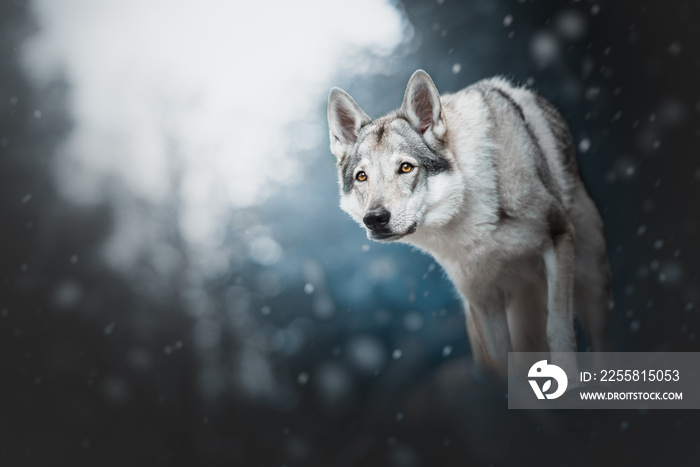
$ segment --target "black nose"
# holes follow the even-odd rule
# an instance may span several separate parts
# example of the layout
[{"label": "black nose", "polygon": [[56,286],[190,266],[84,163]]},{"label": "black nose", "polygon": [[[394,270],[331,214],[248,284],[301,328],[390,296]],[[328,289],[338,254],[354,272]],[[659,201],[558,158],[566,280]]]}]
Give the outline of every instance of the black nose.
[{"label": "black nose", "polygon": [[375,231],[384,229],[389,222],[390,218],[390,212],[383,207],[379,207],[374,209],[370,211],[364,216],[363,221],[366,226],[371,230]]}]

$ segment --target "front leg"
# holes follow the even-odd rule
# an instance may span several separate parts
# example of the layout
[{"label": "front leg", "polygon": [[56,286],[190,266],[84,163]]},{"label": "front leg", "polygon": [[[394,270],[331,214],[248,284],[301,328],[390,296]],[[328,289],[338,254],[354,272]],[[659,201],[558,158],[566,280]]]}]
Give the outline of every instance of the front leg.
[{"label": "front leg", "polygon": [[491,368],[502,374],[507,374],[508,354],[511,349],[511,342],[507,322],[507,317],[502,300],[495,299],[480,301],[471,301],[464,299],[465,306],[467,330],[474,358],[478,366]]},{"label": "front leg", "polygon": [[[548,291],[547,296],[547,306],[548,310],[546,330],[548,343],[550,352],[576,352],[576,344],[573,320],[574,251],[574,228],[562,215],[560,219],[554,222],[552,228],[552,241],[546,248],[543,255],[546,271]],[[577,374],[577,367],[575,358],[573,354],[569,359],[559,355],[557,364],[571,377]]]}]

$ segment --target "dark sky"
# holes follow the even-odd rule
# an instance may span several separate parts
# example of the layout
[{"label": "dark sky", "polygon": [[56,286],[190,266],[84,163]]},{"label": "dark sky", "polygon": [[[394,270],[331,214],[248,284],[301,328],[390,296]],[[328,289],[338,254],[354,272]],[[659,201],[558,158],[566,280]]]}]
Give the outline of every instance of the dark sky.
[{"label": "dark sky", "polygon": [[[89,85],[67,67],[40,81],[27,67],[26,46],[50,26],[30,1],[8,0],[0,4],[0,393],[0,465],[193,465],[318,466],[611,465],[695,465],[700,419],[693,411],[507,411],[504,381],[474,374],[460,304],[450,283],[431,258],[405,246],[370,244],[361,229],[339,210],[334,162],[325,141],[325,98],[331,85],[343,86],[374,117],[399,106],[410,73],[419,67],[428,71],[441,91],[452,92],[487,76],[502,75],[534,88],[563,111],[577,144],[581,173],[604,219],[616,304],[608,334],[614,351],[699,351],[700,167],[700,13],[697,2],[591,1],[407,1],[394,4],[412,31],[388,56],[366,51],[367,72],[339,67],[320,90],[312,69],[302,76],[315,97],[306,116],[287,123],[285,145],[253,132],[251,147],[274,146],[274,165],[255,165],[253,153],[230,173],[217,173],[230,185],[244,184],[261,166],[272,172],[260,194],[266,201],[217,204],[214,243],[198,242],[198,211],[190,182],[208,163],[187,165],[192,147],[180,136],[193,125],[208,132],[218,122],[185,120],[187,127],[167,118],[173,102],[197,102],[199,94],[179,95],[180,77],[169,74],[144,101],[144,108],[163,101],[163,121],[121,122],[129,131],[96,134],[86,159],[70,159],[77,135],[91,135],[89,123],[109,122],[112,109],[95,107],[92,120],[79,112],[78,98]],[[142,197],[137,155],[127,153],[144,134],[159,134],[166,161],[148,187],[164,186],[161,198]],[[259,37],[232,45],[232,61],[268,38],[282,50],[285,39],[257,15]],[[87,185],[100,196],[79,203],[65,193]],[[267,48],[261,62],[290,63]],[[134,80],[138,70],[125,69],[115,82]],[[98,173],[95,164],[110,156],[109,170]],[[114,28],[127,34],[134,25],[129,21]],[[90,46],[91,37],[86,35],[75,46]],[[317,21],[339,21],[319,13]],[[255,67],[242,71],[257,78]]]}]

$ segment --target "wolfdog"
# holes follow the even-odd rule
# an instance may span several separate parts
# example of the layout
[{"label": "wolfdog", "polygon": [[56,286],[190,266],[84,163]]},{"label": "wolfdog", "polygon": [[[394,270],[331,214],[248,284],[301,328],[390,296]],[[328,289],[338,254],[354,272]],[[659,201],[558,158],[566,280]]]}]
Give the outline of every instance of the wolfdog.
[{"label": "wolfdog", "polygon": [[410,77],[401,108],[372,121],[347,92],[333,87],[328,99],[328,116],[332,154],[336,155],[342,208],[366,230],[369,239],[381,242],[405,242],[431,254],[442,267],[461,295],[465,308],[467,332],[476,365],[506,373],[508,351],[575,352],[577,347],[574,325],[575,312],[594,352],[606,349],[604,333],[611,307],[610,278],[602,220],[578,173],[575,149],[569,128],[556,108],[533,91],[515,86],[501,78],[486,79],[453,94],[439,94],[429,74],[420,69]]}]

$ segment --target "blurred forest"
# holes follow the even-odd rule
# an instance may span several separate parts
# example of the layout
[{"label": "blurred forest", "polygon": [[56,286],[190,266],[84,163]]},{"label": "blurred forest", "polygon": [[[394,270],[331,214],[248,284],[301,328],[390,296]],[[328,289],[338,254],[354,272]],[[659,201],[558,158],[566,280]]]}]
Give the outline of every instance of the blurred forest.
[{"label": "blurred forest", "polygon": [[[376,245],[340,210],[334,160],[328,148],[325,108],[329,87],[343,86],[373,118],[399,106],[410,73],[421,67],[430,73],[440,92],[453,92],[487,76],[503,75],[537,90],[563,112],[576,140],[581,173],[604,218],[616,303],[609,333],[614,351],[700,351],[700,242],[700,87],[700,4],[692,1],[423,0],[339,2],[337,12],[323,2],[259,6],[242,2],[156,3],[3,0],[0,4],[0,272],[0,466],[58,465],[417,466],[513,465],[697,465],[700,414],[690,411],[507,411],[506,382],[473,371],[461,305],[440,267],[430,257],[402,245]],[[229,22],[251,23],[250,39],[227,38]],[[218,55],[203,57],[209,39],[216,42]],[[311,46],[293,39],[306,29]],[[181,13],[181,24],[163,12]]]}]

